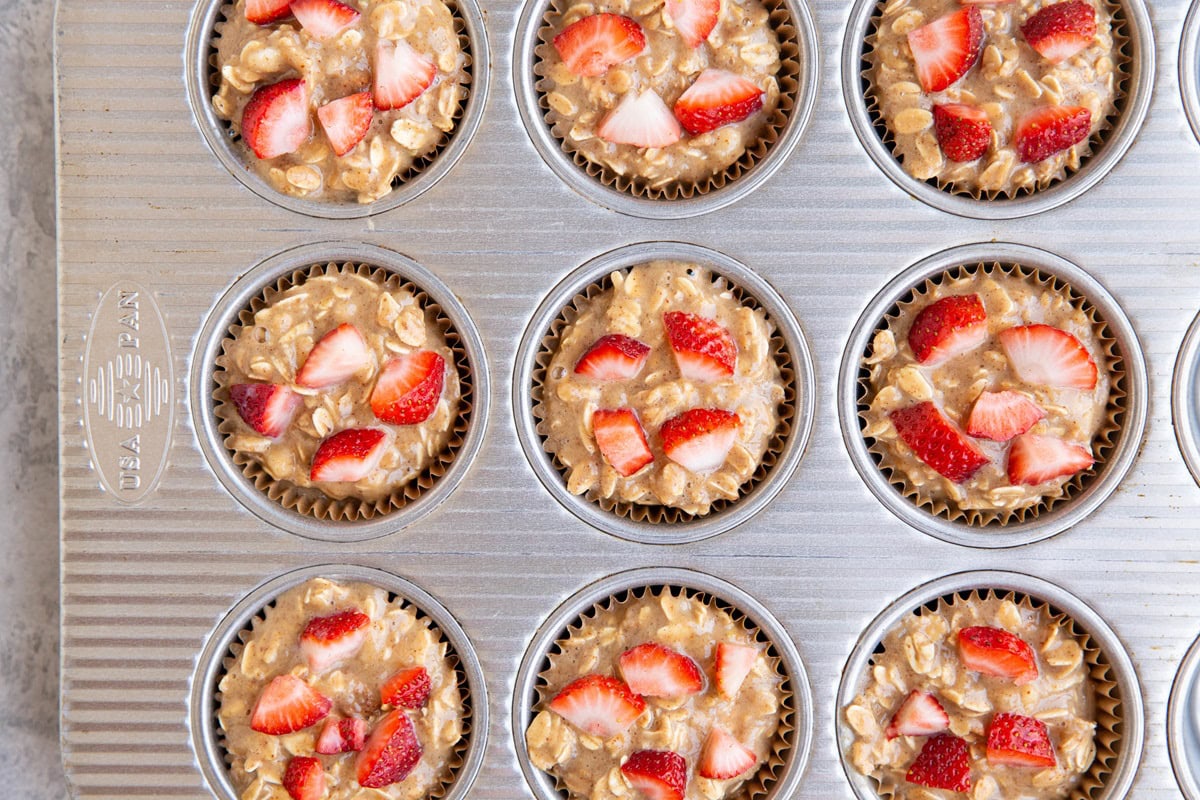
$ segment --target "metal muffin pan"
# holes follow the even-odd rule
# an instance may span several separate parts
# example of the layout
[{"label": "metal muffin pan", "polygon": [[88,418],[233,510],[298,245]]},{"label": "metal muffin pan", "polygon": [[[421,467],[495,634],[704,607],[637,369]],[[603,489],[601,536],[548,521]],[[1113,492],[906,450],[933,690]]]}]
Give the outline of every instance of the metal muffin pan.
[{"label": "metal muffin pan", "polygon": [[1168,708],[1168,741],[1172,765],[1181,790],[1186,800],[1198,800],[1200,796],[1200,679],[1200,638],[1188,650],[1171,690]]},{"label": "metal muffin pan", "polygon": [[1176,435],[1184,460],[1196,481],[1200,484],[1200,312],[1188,330],[1181,346],[1175,366],[1171,398],[1172,416]]}]

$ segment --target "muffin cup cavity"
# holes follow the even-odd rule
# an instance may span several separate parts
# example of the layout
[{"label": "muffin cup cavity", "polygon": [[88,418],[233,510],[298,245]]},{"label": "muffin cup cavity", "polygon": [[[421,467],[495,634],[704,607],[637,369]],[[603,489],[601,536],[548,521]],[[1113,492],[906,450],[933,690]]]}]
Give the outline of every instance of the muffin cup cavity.
[{"label": "muffin cup cavity", "polygon": [[1185,462],[1195,481],[1200,485],[1200,314],[1198,314],[1187,332],[1176,361],[1172,386],[1172,412],[1176,437]]},{"label": "muffin cup cavity", "polygon": [[1194,136],[1200,141],[1200,2],[1193,0],[1182,28],[1178,60],[1178,75],[1184,111]]},{"label": "muffin cup cavity", "polygon": [[1196,640],[1190,647],[1181,664],[1171,689],[1167,711],[1167,741],[1170,758],[1176,779],[1186,800],[1200,800],[1200,679],[1200,640]]}]

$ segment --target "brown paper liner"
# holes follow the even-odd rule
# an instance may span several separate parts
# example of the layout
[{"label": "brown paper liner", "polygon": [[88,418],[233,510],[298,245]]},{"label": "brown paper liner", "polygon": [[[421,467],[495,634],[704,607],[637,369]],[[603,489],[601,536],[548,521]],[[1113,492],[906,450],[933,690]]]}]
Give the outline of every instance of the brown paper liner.
[{"label": "brown paper liner", "polygon": [[[546,695],[547,677],[555,656],[561,653],[559,643],[567,640],[600,613],[613,611],[622,606],[650,598],[659,598],[666,592],[676,597],[684,595],[728,614],[763,648],[764,655],[780,679],[779,725],[768,757],[757,769],[755,775],[745,781],[734,794],[723,800],[758,800],[766,796],[777,783],[781,772],[793,754],[793,735],[797,727],[794,690],[791,676],[773,642],[740,609],[721,598],[689,587],[669,585],[653,585],[626,589],[599,601],[568,624],[544,657],[535,688],[536,696],[530,710],[536,712],[553,698]],[[555,779],[556,789],[565,796],[569,793],[557,775],[550,773]]]},{"label": "brown paper liner", "polygon": [[[420,288],[384,269],[365,264],[329,262],[295,270],[268,286],[238,313],[238,321],[230,326],[218,357],[213,377],[214,412],[229,456],[256,488],[287,509],[322,520],[349,522],[372,519],[401,509],[418,498],[445,474],[461,449],[471,422],[473,385],[470,364],[461,338],[439,305]],[[330,497],[316,487],[300,487],[290,481],[273,478],[257,459],[233,449],[231,440],[244,424],[229,397],[229,386],[233,377],[222,365],[228,345],[237,339],[243,329],[252,326],[255,313],[273,303],[285,290],[302,285],[308,278],[353,274],[373,280],[391,291],[409,291],[424,310],[433,312],[436,323],[451,351],[460,386],[459,406],[446,446],[416,477],[376,500],[349,497],[338,499]]]},{"label": "brown paper liner", "polygon": [[571,5],[569,0],[551,0],[538,32],[538,44],[535,48],[535,89],[545,122],[565,153],[571,156],[575,164],[588,175],[605,186],[633,196],[647,199],[672,201],[690,199],[722,188],[736,180],[765,158],[778,140],[799,102],[802,69],[800,59],[799,36],[795,21],[783,0],[760,0],[769,13],[768,20],[780,41],[779,99],[776,107],[763,127],[758,140],[744,151],[738,160],[723,170],[696,182],[674,181],[660,187],[652,187],[639,176],[621,175],[608,167],[589,160],[581,153],[573,150],[565,131],[555,123],[555,115],[547,100],[548,92],[554,87],[544,73],[544,54],[553,51],[552,41],[560,27],[559,20]]},{"label": "brown paper liner", "polygon": [[[1124,358],[1119,353],[1117,340],[1097,310],[1069,284],[1056,276],[1019,264],[994,262],[963,265],[930,279],[906,293],[887,313],[875,330],[896,326],[900,305],[918,301],[945,280],[954,280],[969,276],[988,275],[995,271],[1033,283],[1067,297],[1072,306],[1083,311],[1090,319],[1110,377],[1110,384],[1105,420],[1092,438],[1093,466],[1076,474],[1062,486],[1057,495],[1045,497],[1039,502],[1015,509],[961,509],[947,500],[929,497],[922,489],[911,484],[904,470],[893,462],[893,449],[884,442],[865,436],[872,457],[889,482],[917,506],[936,516],[973,527],[1003,527],[1036,519],[1041,514],[1072,501],[1099,477],[1119,438],[1128,409],[1127,375]],[[866,427],[865,415],[872,396],[869,369],[864,365],[859,372],[857,391],[860,427]]]},{"label": "brown paper liner", "polygon": [[[639,523],[676,524],[708,517],[726,510],[764,481],[778,460],[792,431],[797,408],[796,377],[791,353],[773,320],[768,316],[767,321],[771,328],[771,355],[779,367],[785,393],[777,409],[779,421],[754,473],[740,486],[738,499],[717,498],[705,514],[693,514],[665,505],[624,502],[601,496],[594,488],[583,496],[608,512]],[[553,464],[565,483],[568,469],[548,446],[548,435],[545,429],[546,411],[543,405],[544,381],[551,361],[558,348],[562,333],[574,323],[584,308],[599,296],[613,289],[611,273],[584,288],[556,318],[541,341],[535,360],[530,393],[536,428],[544,450],[550,454]],[[707,266],[720,290],[730,290],[741,304],[753,309],[761,308],[756,299],[729,279]],[[634,267],[630,267],[616,272],[627,273]]]},{"label": "brown paper liner", "polygon": [[[999,191],[982,191],[978,187],[960,186],[936,176],[925,181],[943,192],[978,200],[1014,199],[1033,194],[1072,176],[1094,155],[1103,149],[1109,134],[1128,105],[1129,66],[1133,59],[1130,50],[1131,37],[1128,31],[1129,22],[1123,5],[1111,0],[1100,0],[1108,10],[1111,20],[1115,84],[1112,113],[1103,118],[1087,140],[1077,145],[1078,163],[1072,167],[1069,158],[1059,172],[1040,179],[1034,185]],[[871,80],[873,42],[886,0],[881,0],[870,22],[861,57],[861,81],[868,113],[877,134],[899,163],[903,165],[903,157],[896,151],[894,138],[878,107],[877,88]]]}]

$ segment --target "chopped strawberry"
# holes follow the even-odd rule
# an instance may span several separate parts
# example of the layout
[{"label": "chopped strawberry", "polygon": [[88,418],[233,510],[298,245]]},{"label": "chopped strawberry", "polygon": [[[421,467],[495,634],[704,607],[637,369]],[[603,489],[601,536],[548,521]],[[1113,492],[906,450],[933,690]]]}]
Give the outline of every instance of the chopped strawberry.
[{"label": "chopped strawberry", "polygon": [[990,765],[1044,768],[1057,766],[1056,758],[1046,725],[1036,718],[1009,713],[998,713],[993,718],[987,730],[986,758]]},{"label": "chopped strawberry", "polygon": [[704,678],[698,665],[692,658],[655,642],[646,642],[624,652],[619,658],[619,666],[622,676],[631,691],[644,697],[657,697],[671,699],[685,697],[700,692],[704,686]]},{"label": "chopped strawberry", "polygon": [[651,800],[683,800],[687,781],[687,767],[685,759],[677,753],[669,751],[639,750],[633,753],[621,767],[621,772],[633,787]]},{"label": "chopped strawberry", "polygon": [[246,0],[245,11],[246,19],[254,24],[263,25],[269,24],[285,18],[290,15],[290,0]]},{"label": "chopped strawberry", "polygon": [[307,685],[304,681],[290,674],[276,676],[264,689],[251,712],[250,728],[258,732],[273,735],[289,734],[314,724],[328,715],[332,706],[331,700]]},{"label": "chopped strawberry", "polygon": [[303,79],[289,79],[257,89],[243,110],[241,133],[244,140],[259,159],[268,159],[294,152],[306,142],[311,134],[312,128],[306,87]]},{"label": "chopped strawberry", "polygon": [[273,438],[281,436],[288,428],[296,411],[303,404],[303,397],[286,386],[275,384],[235,384],[230,386],[230,397],[243,421],[258,433]]},{"label": "chopped strawberry", "polygon": [[371,92],[360,92],[330,102],[320,107],[317,111],[318,118],[326,135],[336,155],[342,156],[350,152],[364,138],[372,123],[374,116],[374,105]]},{"label": "chopped strawberry", "polygon": [[701,777],[717,780],[725,780],[739,776],[751,769],[758,761],[756,753],[740,743],[730,734],[718,726],[713,726],[704,744],[698,760],[697,772]]},{"label": "chopped strawberry", "polygon": [[644,430],[635,412],[629,408],[614,409],[598,409],[593,412],[591,423],[597,446],[605,460],[617,472],[624,477],[632,476],[654,460]]},{"label": "chopped strawberry", "polygon": [[989,627],[975,626],[960,630],[957,637],[957,647],[960,660],[967,669],[987,675],[1012,679],[1016,685],[1024,685],[1036,680],[1039,674],[1033,650],[1026,642],[1008,631]]},{"label": "chopped strawberry", "polygon": [[325,41],[335,36],[357,21],[361,15],[358,11],[336,0],[291,0],[291,11],[304,30],[319,41]]},{"label": "chopped strawberry", "polygon": [[736,439],[741,422],[737,414],[721,409],[691,409],[664,422],[660,429],[660,435],[664,452],[670,459],[692,472],[700,474],[711,472],[723,464]]},{"label": "chopped strawberry", "polygon": [[363,479],[377,467],[390,438],[385,431],[371,428],[343,430],[323,440],[314,454],[310,472],[310,480],[325,482],[355,482]]},{"label": "chopped strawberry", "polygon": [[984,391],[976,400],[967,422],[967,433],[972,436],[1002,442],[1006,441],[1026,432],[1042,419],[1046,417],[1046,412],[1023,394],[1013,391],[990,392]]},{"label": "chopped strawberry", "polygon": [[596,77],[605,74],[611,67],[634,58],[644,50],[646,42],[641,26],[630,17],[609,13],[601,13],[585,17],[568,26],[554,38],[553,43],[568,70],[577,75],[587,77]]},{"label": "chopped strawberry", "polygon": [[654,90],[648,89],[639,94],[635,91],[628,92],[621,101],[601,122],[597,130],[599,136],[610,143],[630,145],[641,148],[660,148],[668,146],[679,140],[682,135],[682,129],[670,110]]},{"label": "chopped strawberry", "polygon": [[948,103],[933,105],[933,114],[936,137],[943,152],[948,159],[959,162],[970,162],[982,157],[987,151],[991,143],[992,127],[987,114],[979,107],[958,103]]},{"label": "chopped strawberry", "polygon": [[762,108],[764,92],[751,81],[737,74],[722,69],[710,68],[704,70],[693,83],[678,99],[673,109],[675,117],[690,134],[697,135],[711,131],[724,125],[743,121]]},{"label": "chopped strawberry", "polygon": [[1073,475],[1082,470],[1090,468],[1094,463],[1094,458],[1085,447],[1053,437],[1027,433],[1014,439],[1008,452],[1007,473],[1010,484],[1033,486],[1062,477]]},{"label": "chopped strawberry", "polygon": [[1095,38],[1097,28],[1095,10],[1087,0],[1069,0],[1043,7],[1021,26],[1021,32],[1030,46],[1051,63],[1056,64],[1089,47]]},{"label": "chopped strawberry", "polygon": [[396,41],[380,40],[376,47],[373,88],[373,97],[376,108],[381,110],[398,109],[405,107],[423,93],[433,83],[437,70],[435,63],[428,57],[412,48],[407,42],[401,39]]},{"label": "chopped strawberry", "polygon": [[367,733],[367,723],[362,719],[356,717],[340,718],[331,715],[327,719],[316,744],[315,749],[318,754],[333,755],[345,752],[357,752],[363,750]]},{"label": "chopped strawberry", "polygon": [[907,39],[915,61],[919,80],[924,91],[932,93],[944,90],[960,79],[977,61],[981,52],[984,29],[980,11],[975,6],[967,6],[915,29],[907,33]]},{"label": "chopped strawberry", "polygon": [[673,26],[692,49],[696,48],[705,42],[718,23],[721,7],[721,0],[666,0],[665,8]]},{"label": "chopped strawberry", "polygon": [[911,783],[937,789],[943,789],[956,792],[968,792],[971,786],[969,749],[965,740],[951,734],[943,733],[934,736],[927,740],[906,774],[906,780]]},{"label": "chopped strawberry", "polygon": [[650,352],[651,348],[638,340],[622,334],[609,334],[599,338],[580,358],[574,368],[574,373],[602,381],[612,381],[627,380],[637,376],[644,365]]},{"label": "chopped strawberry", "polygon": [[322,800],[325,796],[326,786],[324,769],[319,759],[311,757],[296,756],[290,761],[282,779],[282,786],[293,800]]},{"label": "chopped strawberry", "polygon": [[902,736],[926,736],[948,730],[950,721],[943,707],[933,694],[914,689],[902,703],[893,716],[886,730],[886,736],[889,740]]},{"label": "chopped strawberry", "polygon": [[918,313],[908,333],[908,342],[918,362],[926,366],[937,366],[958,355],[968,352],[983,343],[987,337],[987,314],[978,294],[944,297],[924,308]]},{"label": "chopped strawberry", "polygon": [[442,396],[446,367],[444,357],[432,351],[423,350],[390,359],[384,366],[370,397],[370,404],[377,418],[388,423],[398,425],[418,424],[425,421],[433,414]]},{"label": "chopped strawberry", "polygon": [[716,687],[719,693],[726,698],[735,697],[752,669],[759,655],[759,649],[751,646],[725,642],[721,642],[716,645],[714,661],[714,675]]},{"label": "chopped strawberry", "polygon": [[424,667],[416,666],[399,670],[385,682],[381,690],[381,703],[395,707],[415,710],[425,706],[431,692],[431,679]]},{"label": "chopped strawberry", "polygon": [[367,788],[380,788],[404,780],[418,764],[422,756],[422,749],[411,721],[403,709],[395,709],[382,718],[371,733],[356,761],[356,777],[360,786]]},{"label": "chopped strawberry", "polygon": [[1000,344],[1018,376],[1026,383],[1054,388],[1095,389],[1098,377],[1097,365],[1079,339],[1069,332],[1043,324],[1034,324],[1007,329],[999,334]]},{"label": "chopped strawberry", "polygon": [[1018,156],[1024,164],[1038,162],[1087,139],[1091,129],[1091,111],[1085,107],[1077,106],[1046,106],[1034,110],[1025,115],[1017,124],[1014,140]]},{"label": "chopped strawberry", "polygon": [[300,637],[299,646],[312,672],[319,673],[341,662],[354,657],[362,647],[366,640],[370,618],[355,607],[329,616],[314,618],[308,622]]},{"label": "chopped strawberry", "polygon": [[607,739],[625,731],[645,710],[645,701],[621,681],[613,677],[593,674],[577,679],[562,689],[547,705],[550,709],[584,732]]},{"label": "chopped strawberry", "polygon": [[979,469],[989,463],[989,459],[930,401],[925,401],[904,409],[893,411],[889,416],[900,437],[921,461],[952,482],[964,483]]},{"label": "chopped strawberry", "polygon": [[736,368],[738,351],[736,343],[730,332],[715,320],[681,311],[673,311],[663,314],[664,328],[681,374],[685,379],[706,382],[718,382],[732,376]]},{"label": "chopped strawberry", "polygon": [[371,357],[364,339],[355,326],[349,323],[343,323],[323,336],[312,349],[297,373],[296,382],[299,386],[316,389],[328,388],[346,380],[370,363]]}]

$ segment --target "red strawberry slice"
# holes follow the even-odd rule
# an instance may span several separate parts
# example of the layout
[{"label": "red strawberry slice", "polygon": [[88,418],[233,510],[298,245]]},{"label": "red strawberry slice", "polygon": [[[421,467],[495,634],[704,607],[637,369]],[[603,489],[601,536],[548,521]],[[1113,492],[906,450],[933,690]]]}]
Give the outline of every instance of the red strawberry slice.
[{"label": "red strawberry slice", "polygon": [[354,657],[362,647],[366,640],[370,618],[355,607],[329,616],[314,618],[309,621],[300,636],[299,645],[301,652],[305,657],[312,672],[319,673],[338,663]]},{"label": "red strawberry slice", "polygon": [[334,152],[339,156],[347,154],[364,138],[372,123],[374,116],[374,104],[371,92],[361,92],[329,102],[317,110],[318,118]]},{"label": "red strawberry slice", "polygon": [[300,79],[291,79],[258,88],[243,110],[241,133],[244,140],[259,159],[268,159],[294,152],[307,141],[312,131],[308,98],[305,82]]},{"label": "red strawberry slice", "polygon": [[737,414],[721,409],[691,409],[664,422],[660,429],[660,435],[664,452],[670,459],[692,472],[700,474],[710,472],[722,466],[736,439],[741,423]]},{"label": "red strawberry slice", "polygon": [[674,27],[692,49],[696,48],[705,42],[718,23],[721,7],[721,0],[666,0],[666,10]]},{"label": "red strawberry slice", "polygon": [[989,392],[984,391],[976,400],[967,422],[967,433],[972,436],[1003,442],[1026,432],[1042,419],[1046,417],[1046,412],[1023,394],[1013,391]]},{"label": "red strawberry slice", "polygon": [[418,764],[422,755],[422,749],[411,721],[402,709],[395,709],[382,718],[371,733],[356,762],[356,774],[358,783],[364,788],[380,788],[404,780]]},{"label": "red strawberry slice", "polygon": [[1026,383],[1054,388],[1095,389],[1098,377],[1097,367],[1087,350],[1074,334],[1043,324],[1034,324],[1007,329],[999,334],[1000,343],[1018,376]]},{"label": "red strawberry slice", "polygon": [[926,366],[937,366],[958,355],[968,352],[983,343],[987,337],[987,314],[978,294],[951,296],[940,299],[921,310],[916,317],[908,334],[908,342],[918,362]]},{"label": "red strawberry slice", "polygon": [[666,334],[682,376],[689,380],[707,382],[718,382],[732,376],[736,368],[738,351],[736,343],[730,332],[715,320],[680,311],[664,313],[663,320]]},{"label": "red strawberry slice", "polygon": [[1090,46],[1095,38],[1097,28],[1095,10],[1087,0],[1070,0],[1066,2],[1045,6],[1027,20],[1021,27],[1022,34],[1033,49],[1053,64],[1057,64]]},{"label": "red strawberry slice", "polygon": [[349,323],[343,323],[323,336],[311,350],[296,376],[296,382],[299,386],[316,389],[326,388],[345,381],[370,363],[371,357],[364,339],[355,326]]},{"label": "red strawberry slice", "polygon": [[933,694],[914,689],[902,703],[893,716],[886,730],[886,736],[889,740],[902,736],[926,736],[944,731],[949,728],[950,720],[943,707]]},{"label": "red strawberry slice", "polygon": [[319,41],[325,41],[335,36],[357,21],[361,15],[358,11],[336,0],[291,0],[291,11],[303,28],[313,37]]},{"label": "red strawberry slice", "polygon": [[906,780],[911,783],[937,789],[943,789],[956,792],[968,792],[971,786],[969,748],[965,740],[950,734],[942,733],[928,739],[906,774]]},{"label": "red strawberry slice", "polygon": [[283,788],[293,800],[323,800],[325,796],[326,786],[324,769],[319,759],[311,757],[297,756],[290,761],[282,779]]},{"label": "red strawberry slice", "polygon": [[245,11],[246,20],[259,25],[269,24],[285,18],[291,13],[289,0],[246,0]]},{"label": "red strawberry slice", "polygon": [[692,658],[655,642],[647,642],[625,651],[619,658],[619,667],[622,676],[631,691],[644,697],[656,697],[672,699],[684,697],[701,692],[704,686],[704,678],[698,665]]},{"label": "red strawberry slice", "polygon": [[257,432],[265,436],[276,438],[282,435],[290,425],[296,411],[303,404],[303,398],[286,386],[275,384],[235,384],[230,386],[230,397],[243,421]]},{"label": "red strawberry slice", "polygon": [[273,735],[289,734],[314,724],[328,715],[332,706],[332,701],[293,675],[287,674],[275,677],[264,689],[251,712],[250,727],[257,732]]},{"label": "red strawberry slice", "polygon": [[596,77],[605,74],[611,67],[636,57],[644,50],[646,42],[642,27],[630,17],[609,13],[602,13],[585,17],[568,26],[554,38],[553,43],[568,70],[577,75],[587,77]]},{"label": "red strawberry slice", "polygon": [[1057,766],[1056,758],[1046,725],[1036,718],[1009,713],[998,713],[993,718],[987,730],[986,756],[990,765],[1044,768]]},{"label": "red strawberry slice", "polygon": [[923,89],[930,93],[944,90],[960,79],[977,61],[981,52],[984,30],[980,10],[971,5],[937,19],[907,33],[907,39],[915,61],[919,80]]},{"label": "red strawberry slice", "polygon": [[742,76],[722,69],[709,68],[703,71],[686,91],[680,97],[674,107],[675,117],[689,133],[696,135],[711,131],[724,125],[742,121],[762,109],[764,92],[755,84]]},{"label": "red strawberry slice", "polygon": [[960,630],[957,637],[957,647],[960,660],[967,669],[987,675],[1012,679],[1016,685],[1025,685],[1037,679],[1039,673],[1034,652],[1026,642],[1008,631],[991,627],[975,626]]},{"label": "red strawberry slice", "polygon": [[598,339],[581,357],[574,368],[574,372],[597,380],[608,381],[628,380],[636,376],[643,367],[650,352],[651,348],[638,340],[621,334],[608,334]]},{"label": "red strawberry slice", "polygon": [[949,103],[933,105],[933,114],[936,137],[943,152],[948,159],[959,162],[970,162],[982,157],[990,147],[992,132],[992,126],[986,113],[978,107],[959,103]]},{"label": "red strawberry slice", "polygon": [[325,439],[314,453],[309,480],[323,482],[356,482],[368,476],[377,466],[390,440],[387,432],[376,429],[346,429]]},{"label": "red strawberry slice", "polygon": [[964,483],[979,469],[989,463],[989,459],[929,400],[910,407],[892,412],[889,416],[900,437],[921,461],[952,482]]},{"label": "red strawberry slice", "polygon": [[671,111],[654,90],[648,89],[639,94],[634,91],[628,92],[621,101],[601,122],[597,130],[598,135],[606,141],[616,144],[624,144],[642,148],[663,148],[676,142],[682,137],[682,129]]},{"label": "red strawberry slice", "polygon": [[645,433],[635,412],[629,408],[614,409],[599,409],[593,412],[592,426],[597,445],[606,462],[617,472],[624,477],[632,476],[654,460],[648,444]]},{"label": "red strawberry slice", "polygon": [[437,70],[435,63],[425,55],[415,50],[404,40],[393,41],[381,40],[377,44],[375,57],[373,91],[374,104],[378,110],[402,109],[422,94],[433,83]]},{"label": "red strawberry slice", "polygon": [[367,723],[358,717],[340,718],[331,715],[327,719],[315,746],[316,753],[328,755],[333,755],[345,752],[357,752],[363,750],[367,734]]},{"label": "red strawberry slice", "polygon": [[413,710],[423,707],[427,702],[431,692],[431,679],[424,667],[416,666],[401,670],[389,678],[384,684],[381,690],[381,702],[386,705]]},{"label": "red strawberry slice", "polygon": [[425,421],[433,414],[442,396],[446,366],[442,356],[432,351],[423,350],[390,359],[383,368],[370,398],[371,407],[377,418],[385,422],[397,425],[419,424]]},{"label": "red strawberry slice", "polygon": [[757,756],[754,751],[744,746],[730,734],[718,726],[713,726],[701,751],[697,766],[697,773],[702,777],[717,780],[725,780],[739,776],[751,769],[757,762]]},{"label": "red strawberry slice", "polygon": [[547,706],[577,728],[587,733],[607,739],[625,731],[645,709],[645,701],[630,690],[628,686],[616,678],[600,675],[588,675],[574,681],[562,689]]},{"label": "red strawberry slice", "polygon": [[759,649],[751,646],[725,642],[719,642],[715,650],[714,677],[717,690],[723,696],[729,698],[735,697],[755,664],[759,655]]},{"label": "red strawberry slice", "polygon": [[1062,477],[1073,475],[1082,470],[1090,468],[1094,463],[1094,458],[1085,447],[1053,437],[1026,433],[1014,439],[1008,454],[1007,471],[1009,482],[1013,485],[1028,485],[1033,486]]},{"label": "red strawberry slice", "polygon": [[1087,139],[1091,129],[1091,113],[1089,109],[1079,106],[1048,106],[1031,111],[1020,120],[1016,128],[1014,140],[1018,156],[1024,164],[1038,162]]},{"label": "red strawberry slice", "polygon": [[687,781],[687,767],[685,759],[678,754],[670,751],[641,750],[633,753],[621,767],[621,772],[633,787],[651,800],[683,800]]}]

